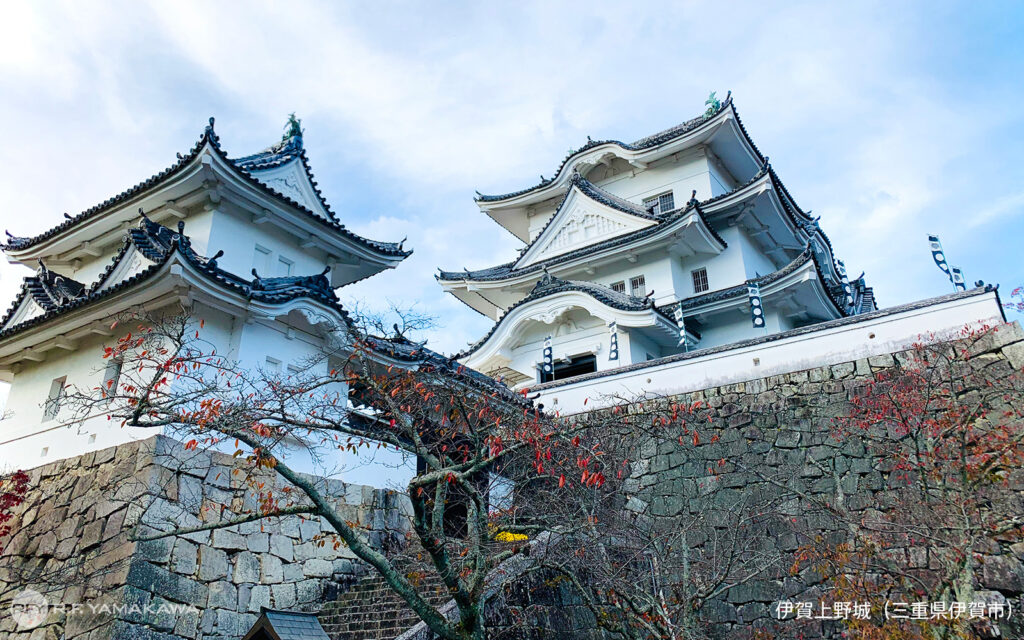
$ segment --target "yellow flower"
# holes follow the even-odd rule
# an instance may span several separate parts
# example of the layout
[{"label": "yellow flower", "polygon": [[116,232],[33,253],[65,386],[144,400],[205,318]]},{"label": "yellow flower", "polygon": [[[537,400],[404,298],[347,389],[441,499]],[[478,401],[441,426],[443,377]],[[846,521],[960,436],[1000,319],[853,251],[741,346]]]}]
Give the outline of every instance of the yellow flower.
[{"label": "yellow flower", "polygon": [[517,533],[513,533],[506,531],[499,531],[494,537],[495,540],[499,542],[517,542],[527,540],[528,536],[525,534]]}]

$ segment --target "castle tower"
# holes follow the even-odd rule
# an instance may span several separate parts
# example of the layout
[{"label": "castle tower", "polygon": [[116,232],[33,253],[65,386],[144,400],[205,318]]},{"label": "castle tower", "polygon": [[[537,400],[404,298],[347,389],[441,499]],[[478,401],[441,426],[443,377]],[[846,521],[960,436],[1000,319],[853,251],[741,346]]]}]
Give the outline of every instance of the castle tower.
[{"label": "castle tower", "polygon": [[[862,277],[849,281],[817,219],[800,208],[744,128],[730,96],[720,103],[711,96],[707,112],[672,128],[630,143],[591,140],[568,155],[552,176],[531,187],[502,195],[477,195],[478,208],[525,244],[512,262],[476,271],[442,271],[437,277],[443,288],[477,311],[497,321],[490,331],[461,355],[461,362],[521,388],[662,359],[689,351],[709,349],[876,310],[874,296]],[[550,337],[552,371],[544,371],[544,345]]]},{"label": "castle tower", "polygon": [[102,348],[130,329],[111,325],[126,310],[185,308],[205,325],[204,336],[218,352],[246,366],[284,374],[305,365],[347,320],[334,290],[398,265],[410,252],[399,243],[371,241],[348,230],[321,195],[311,171],[298,121],[292,117],[281,141],[256,154],[232,159],[222,148],[212,120],[192,149],[163,171],[35,236],[20,237],[9,234],[3,249],[10,261],[37,268],[0,322],[0,379],[12,384],[6,413],[0,421],[0,462],[7,466],[29,467],[154,435],[121,428],[100,414],[79,426],[61,405],[63,389],[70,384],[84,389],[117,382],[120,363],[102,359]]}]

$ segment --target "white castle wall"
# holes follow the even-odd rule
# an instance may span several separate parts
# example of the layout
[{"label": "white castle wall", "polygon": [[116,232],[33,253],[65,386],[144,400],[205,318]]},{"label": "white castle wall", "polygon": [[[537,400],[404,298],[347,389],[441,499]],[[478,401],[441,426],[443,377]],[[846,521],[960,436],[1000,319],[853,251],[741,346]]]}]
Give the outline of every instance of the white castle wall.
[{"label": "white castle wall", "polygon": [[603,398],[614,395],[631,397],[645,394],[651,397],[681,393],[775,375],[879,356],[904,350],[920,340],[951,338],[966,327],[994,326],[1005,321],[995,292],[972,292],[968,295],[948,296],[890,311],[882,311],[824,324],[767,341],[754,341],[712,350],[703,354],[698,351],[683,357],[649,367],[626,369],[618,373],[601,376],[590,375],[568,384],[539,389],[541,402],[549,409],[573,412],[583,410],[585,400],[589,398],[588,407],[600,406]]}]

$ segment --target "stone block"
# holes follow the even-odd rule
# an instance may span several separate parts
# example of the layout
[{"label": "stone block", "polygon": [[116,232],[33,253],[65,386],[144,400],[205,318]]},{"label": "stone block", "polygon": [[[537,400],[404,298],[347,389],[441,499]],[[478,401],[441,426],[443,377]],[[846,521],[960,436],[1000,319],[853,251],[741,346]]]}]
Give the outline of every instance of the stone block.
[{"label": "stone block", "polygon": [[198,567],[198,546],[194,543],[184,539],[179,538],[175,541],[172,555],[173,569],[176,573],[190,576],[195,573]]},{"label": "stone block", "polygon": [[257,553],[265,553],[269,552],[269,534],[265,533],[254,533],[246,536],[246,543],[248,550]]},{"label": "stone block", "polygon": [[230,610],[221,609],[217,610],[216,625],[216,632],[218,636],[222,636],[226,638],[240,638],[249,630],[244,627],[245,619],[240,613]]},{"label": "stone block", "polygon": [[313,539],[313,537],[321,532],[320,522],[314,519],[301,520],[299,525],[300,537],[303,542],[306,542]]},{"label": "stone block", "polygon": [[222,550],[207,546],[203,546],[199,548],[199,576],[200,580],[209,581],[221,579],[227,577],[229,569],[228,557],[226,552]]},{"label": "stone block", "polygon": [[[82,551],[88,550],[101,542],[104,523],[104,520],[97,520],[86,524],[83,528],[78,548]],[[48,539],[51,535],[56,541],[56,536],[50,531],[43,535]],[[43,548],[42,540],[40,543],[40,552]]]},{"label": "stone block", "polygon": [[293,542],[290,538],[282,534],[270,534],[268,544],[269,553],[273,554],[285,561],[290,562],[294,559]]},{"label": "stone block", "polygon": [[224,529],[214,529],[212,536],[212,544],[215,548],[230,550],[243,550],[247,549],[247,543],[245,537],[235,532]]},{"label": "stone block", "polygon": [[234,610],[238,608],[238,592],[236,587],[228,581],[218,581],[208,584],[209,594],[208,607],[213,608],[224,608]]},{"label": "stone block", "polygon": [[172,536],[158,539],[141,541],[136,544],[136,556],[143,560],[156,564],[163,564],[169,561],[175,540]]},{"label": "stone block", "polygon": [[331,562],[320,558],[312,558],[303,562],[303,572],[306,577],[330,577],[333,572],[333,567]]},{"label": "stone block", "polygon": [[982,571],[982,583],[984,587],[1010,593],[1021,593],[1024,589],[1024,565],[1014,557],[1008,556],[985,556]]},{"label": "stone block", "polygon": [[250,595],[247,611],[260,612],[262,607],[270,608],[271,602],[271,598],[270,587],[266,585],[253,585]]},{"label": "stone block", "polygon": [[208,591],[207,587],[191,579],[180,576],[160,567],[141,561],[132,561],[126,579],[127,584],[158,594],[167,599],[177,602],[194,605],[201,608],[206,606]]},{"label": "stone block", "polygon": [[297,592],[295,584],[275,584],[270,586],[274,608],[283,609],[290,609],[297,604]]},{"label": "stone block", "polygon": [[260,578],[260,570],[259,561],[255,555],[249,552],[241,552],[235,558],[233,580],[236,584],[245,583],[252,583],[259,582]]},{"label": "stone block", "polygon": [[315,579],[306,579],[296,583],[296,597],[300,605],[311,603],[318,602],[321,597],[323,592],[322,581]]},{"label": "stone block", "polygon": [[283,579],[283,567],[281,559],[273,555],[266,554],[261,557],[261,570],[260,581],[264,584],[271,584],[280,583]]}]

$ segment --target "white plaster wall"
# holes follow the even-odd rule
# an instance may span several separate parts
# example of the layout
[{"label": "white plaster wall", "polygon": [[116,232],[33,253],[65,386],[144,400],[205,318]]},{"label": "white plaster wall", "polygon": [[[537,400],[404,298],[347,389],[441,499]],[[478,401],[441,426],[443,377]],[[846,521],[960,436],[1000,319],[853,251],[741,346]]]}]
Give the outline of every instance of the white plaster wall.
[{"label": "white plaster wall", "polygon": [[713,196],[712,180],[708,160],[702,149],[694,149],[681,153],[677,161],[667,157],[654,163],[644,170],[635,172],[627,171],[594,183],[613,194],[639,204],[646,198],[671,190],[674,194],[675,207],[682,207],[689,200],[692,190],[697,189],[697,199],[703,200]]},{"label": "white plaster wall", "polygon": [[227,210],[218,210],[212,222],[208,251],[211,255],[220,249],[226,253],[218,261],[218,266],[245,279],[251,278],[250,272],[254,265],[256,244],[270,250],[269,264],[270,272],[266,274],[263,266],[257,268],[261,277],[275,277],[282,275],[279,271],[279,258],[283,257],[293,262],[292,275],[312,275],[321,272],[326,265],[322,252],[316,249],[303,249],[295,236],[284,232],[269,223],[260,225],[253,223],[250,218]]},{"label": "white plaster wall", "polygon": [[583,411],[585,400],[589,398],[588,409],[599,405],[611,395],[634,396],[645,394],[652,396],[680,393],[843,362],[901,351],[930,334],[940,338],[955,337],[964,327],[995,326],[1002,322],[1002,316],[994,293],[990,292],[964,298],[935,303],[929,306],[851,323],[759,344],[738,347],[691,358],[579,382],[541,391],[540,399],[547,407],[565,412]]},{"label": "white plaster wall", "polygon": [[791,324],[785,321],[777,311],[771,309],[766,306],[765,311],[766,327],[761,329],[756,329],[752,325],[748,311],[732,310],[712,316],[700,330],[701,338],[698,348],[709,348],[779,332],[792,328]]},{"label": "white plaster wall", "polygon": [[728,173],[722,170],[716,162],[709,162],[709,166],[711,186],[711,197],[717,196],[732,191],[738,186]]},{"label": "white plaster wall", "polygon": [[[676,161],[670,157],[660,160],[641,171],[628,170],[607,178],[597,179],[602,169],[597,169],[588,176],[592,182],[609,192],[639,205],[646,198],[672,191],[676,208],[681,207],[690,199],[692,191],[696,190],[698,199],[703,200],[723,192],[720,181],[714,177],[713,169],[701,148],[684,152]],[[561,201],[560,197],[548,205],[536,208],[529,218],[529,231],[531,239],[536,236],[555,212],[555,207]]]},{"label": "white plaster wall", "polygon": [[735,239],[735,246],[731,245],[729,247],[740,252],[742,257],[745,279],[750,279],[772,273],[778,269],[772,262],[760,249],[742,228],[734,227],[736,233],[732,234]]},{"label": "white plaster wall", "polygon": [[101,385],[107,361],[102,358],[103,347],[116,341],[116,337],[97,337],[79,342],[75,351],[53,350],[47,352],[47,360],[37,363],[26,362],[24,367],[13,379],[4,416],[0,421],[0,469],[26,468],[137,439],[144,439],[157,433],[152,429],[125,428],[101,415],[80,426],[68,424],[70,415],[63,411],[53,420],[43,420],[43,404],[47,399],[53,379],[66,376],[68,384],[84,390]]}]

